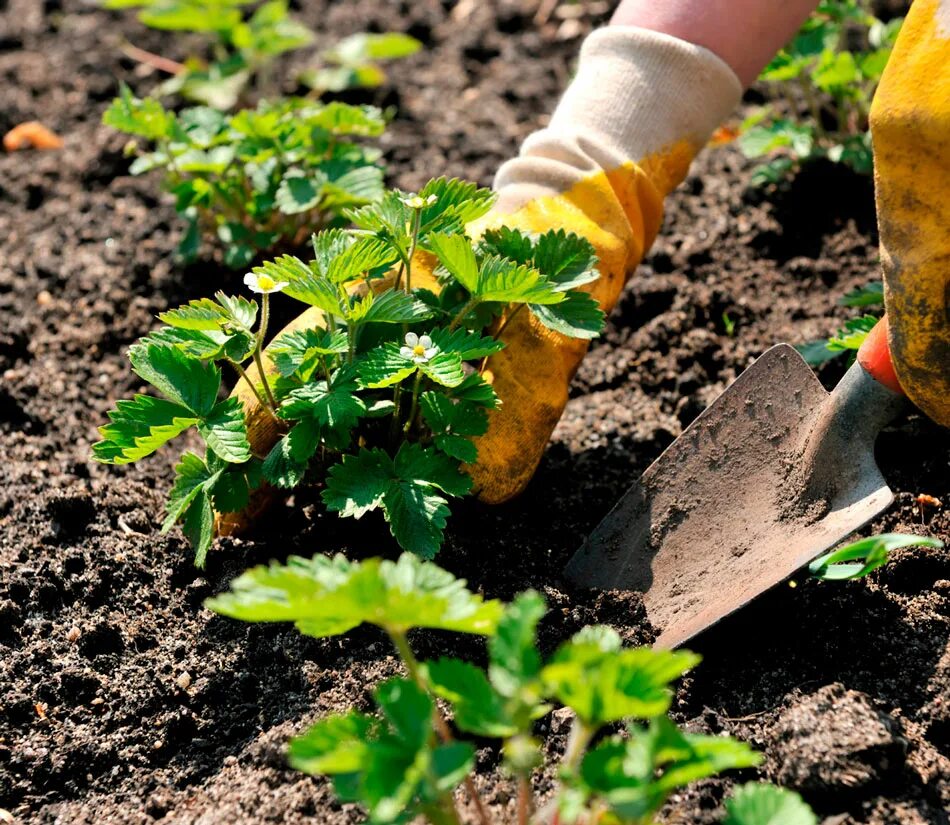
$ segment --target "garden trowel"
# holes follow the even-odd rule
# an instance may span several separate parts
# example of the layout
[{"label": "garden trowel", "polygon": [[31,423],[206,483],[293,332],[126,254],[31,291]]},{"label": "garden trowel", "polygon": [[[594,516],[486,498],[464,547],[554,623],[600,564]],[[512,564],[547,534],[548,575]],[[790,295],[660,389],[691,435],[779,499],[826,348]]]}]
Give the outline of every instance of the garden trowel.
[{"label": "garden trowel", "polygon": [[657,647],[675,648],[772,587],[878,515],[894,498],[873,459],[877,433],[895,417],[905,402],[890,360],[886,318],[871,331],[850,370],[829,394],[799,354],[786,343],[775,346],[760,357],[664,451],[593,532],[568,565],[566,576],[578,586],[642,591],[649,620],[658,632]]}]

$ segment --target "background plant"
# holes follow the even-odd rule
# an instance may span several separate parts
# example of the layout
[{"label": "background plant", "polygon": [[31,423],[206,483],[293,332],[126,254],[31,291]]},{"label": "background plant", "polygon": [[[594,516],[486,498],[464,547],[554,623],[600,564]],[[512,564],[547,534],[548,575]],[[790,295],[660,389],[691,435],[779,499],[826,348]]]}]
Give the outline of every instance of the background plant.
[{"label": "background plant", "polygon": [[176,209],[188,225],[178,248],[184,260],[193,260],[198,254],[203,237],[216,239],[222,246],[225,264],[234,268],[246,267],[259,252],[280,245],[295,246],[303,242],[313,229],[339,223],[344,209],[377,201],[383,191],[383,172],[378,165],[379,149],[362,144],[359,139],[380,137],[387,121],[381,110],[370,106],[353,106],[338,102],[324,103],[295,98],[267,101],[231,116],[207,107],[193,107],[176,114],[153,98],[137,99],[125,86],[105,114],[102,122],[148,143],[144,148],[134,141],[128,149],[137,156],[130,169],[134,175],[160,169],[164,176],[164,188],[176,197]]},{"label": "background plant", "polygon": [[943,542],[933,538],[910,535],[887,533],[861,539],[845,545],[819,557],[809,565],[809,572],[813,577],[825,580],[842,580],[863,578],[889,561],[889,554],[894,550],[916,546],[937,549],[944,547]]},{"label": "background plant", "polygon": [[[474,439],[486,432],[489,412],[500,403],[482,373],[489,357],[505,347],[500,337],[511,320],[526,310],[558,334],[590,339],[600,333],[604,316],[593,297],[576,289],[598,278],[594,250],[585,239],[560,231],[530,237],[512,229],[489,231],[476,244],[466,233],[466,225],[489,211],[494,195],[469,183],[441,178],[429,182],[418,194],[388,191],[377,204],[345,211],[357,228],[326,230],[313,236],[313,260],[307,263],[287,254],[246,274],[244,283],[261,296],[261,304],[221,293],[161,314],[164,326],[130,348],[133,369],[163,397],[140,396],[118,403],[92,452],[99,461],[121,464],[139,460],[193,425],[208,445],[205,457],[185,453],[169,498],[166,530],[180,519],[201,564],[211,540],[213,512],[238,512],[261,481],[286,490],[301,484],[309,468],[326,481],[321,497],[328,510],[353,519],[380,510],[400,547],[429,558],[441,547],[450,498],[468,494],[472,481],[463,468],[479,457]],[[236,398],[217,403],[223,365],[251,386],[262,408],[283,434],[267,455],[252,456],[241,407]],[[268,349],[277,372],[267,375],[261,352],[267,333],[271,294],[279,293],[321,311],[323,322],[278,336]],[[436,279],[423,281],[419,257],[426,252],[437,260]],[[253,359],[259,375],[251,378],[243,366]]]},{"label": "background plant", "polygon": [[[848,320],[836,334],[828,338],[797,345],[796,348],[809,365],[815,367],[846,354],[852,362],[868,334],[878,321],[884,310],[883,282],[877,281],[856,289],[842,297],[839,302],[842,306],[864,310],[861,315]],[[867,309],[873,309],[877,314],[869,313]]]},{"label": "background plant", "polygon": [[824,0],[791,42],[781,50],[763,71],[759,79],[766,84],[771,101],[740,125],[739,147],[748,157],[768,159],[753,172],[753,184],[776,183],[804,163],[821,158],[844,164],[863,175],[872,172],[872,156],[868,120],[871,102],[904,18],[895,18],[886,22],[875,17],[867,0]]},{"label": "background plant", "polygon": [[[319,555],[251,569],[232,583],[231,591],[207,601],[209,609],[244,621],[292,621],[303,634],[318,637],[338,635],[366,622],[384,630],[398,653],[408,675],[387,680],[373,690],[378,716],[353,711],[324,718],[290,742],[289,763],[307,773],[332,777],[340,800],[361,803],[374,823],[407,822],[419,814],[435,825],[459,824],[453,790],[464,784],[483,825],[492,821],[470,777],[474,766],[474,745],[460,740],[435,701],[441,698],[450,709],[455,729],[472,736],[502,740],[503,768],[518,784],[517,822],[525,825],[536,809],[530,775],[542,764],[533,725],[557,704],[569,707],[576,715],[558,772],[559,784],[544,822],[648,824],[673,792],[696,779],[758,764],[760,758],[749,747],[731,738],[683,733],[667,718],[673,682],[700,660],[690,652],[623,647],[618,633],[606,626],[587,626],[545,659],[537,646],[537,626],[547,610],[541,595],[528,591],[507,605],[475,595],[448,572],[406,553],[396,562],[373,559],[360,563]],[[817,819],[797,796],[765,785],[744,786],[728,804],[728,822],[737,825],[815,825]],[[488,670],[453,657],[418,662],[407,636],[416,627],[481,635],[488,639]]]},{"label": "background plant", "polygon": [[[274,62],[282,55],[311,45],[316,37],[310,29],[290,16],[286,0],[271,0],[261,3],[256,0],[104,0],[103,6],[110,9],[139,8],[138,19],[151,28],[203,36],[207,39],[206,55],[190,56],[183,64],[131,47],[129,54],[173,74],[156,91],[157,97],[178,94],[186,99],[222,110],[229,110],[254,92],[259,96],[273,93]],[[320,52],[313,66],[300,74],[299,81],[321,92],[380,86],[387,78],[380,62],[408,56],[422,47],[418,40],[400,33],[357,33]]]},{"label": "background plant", "polygon": [[158,89],[158,96],[179,94],[185,98],[222,110],[233,108],[250,88],[267,87],[273,62],[281,55],[311,44],[315,37],[311,30],[289,16],[286,0],[258,3],[253,0],[104,0],[103,6],[110,9],[139,8],[138,18],[143,24],[159,30],[192,33],[208,37],[208,51],[212,56],[210,60],[194,56],[177,66],[175,74]]}]

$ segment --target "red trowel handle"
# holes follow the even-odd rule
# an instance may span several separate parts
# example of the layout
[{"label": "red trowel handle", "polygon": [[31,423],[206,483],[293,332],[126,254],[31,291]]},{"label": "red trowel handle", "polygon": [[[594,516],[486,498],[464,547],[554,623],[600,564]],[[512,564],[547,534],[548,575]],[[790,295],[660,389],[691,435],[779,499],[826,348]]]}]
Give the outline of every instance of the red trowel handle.
[{"label": "red trowel handle", "polygon": [[862,344],[858,352],[857,359],[863,368],[878,382],[894,392],[904,395],[893,365],[888,340],[889,325],[886,315],[873,327]]}]

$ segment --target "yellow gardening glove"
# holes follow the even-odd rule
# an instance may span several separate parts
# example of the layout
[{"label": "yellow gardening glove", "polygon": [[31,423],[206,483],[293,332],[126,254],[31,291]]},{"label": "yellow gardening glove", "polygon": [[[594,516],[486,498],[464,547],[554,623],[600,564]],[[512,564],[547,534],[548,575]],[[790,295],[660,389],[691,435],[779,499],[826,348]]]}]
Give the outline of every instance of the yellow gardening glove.
[{"label": "yellow gardening glove", "polygon": [[[582,50],[577,74],[546,129],[529,136],[517,158],[503,165],[494,182],[500,199],[491,213],[467,229],[473,238],[492,227],[504,225],[532,233],[562,229],[587,238],[599,258],[600,278],[586,287],[607,313],[613,308],[626,281],[654,239],[662,219],[662,198],[684,178],[694,154],[705,144],[711,131],[731,112],[742,92],[734,72],[710,51],[668,36],[629,27],[608,27],[589,36]],[[586,341],[568,338],[541,325],[530,313],[519,313],[502,335],[507,347],[490,359],[485,375],[502,401],[501,407],[490,414],[488,432],[478,440],[479,460],[471,469],[476,493],[484,502],[503,502],[520,492],[531,478],[567,402],[569,384],[589,345]],[[277,426],[243,383],[237,390],[247,412],[249,437],[254,451],[263,456],[281,435]],[[266,502],[262,493],[248,512],[219,517],[219,533],[236,532],[254,519]],[[413,285],[432,288],[435,282],[423,256],[413,267]],[[296,329],[321,325],[320,312],[308,310],[287,329]]]},{"label": "yellow gardening glove", "polygon": [[940,424],[950,427],[950,0],[915,0],[905,21],[871,108],[871,127],[875,159],[876,192],[891,354],[902,388],[920,409]]}]

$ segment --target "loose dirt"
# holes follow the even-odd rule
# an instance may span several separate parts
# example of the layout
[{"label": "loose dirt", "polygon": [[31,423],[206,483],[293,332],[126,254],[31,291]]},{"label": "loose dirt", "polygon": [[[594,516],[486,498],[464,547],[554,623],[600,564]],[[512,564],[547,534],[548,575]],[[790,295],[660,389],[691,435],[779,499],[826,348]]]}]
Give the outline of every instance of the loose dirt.
[{"label": "loose dirt", "polygon": [[[181,227],[153,180],[130,178],[121,138],[98,123],[121,78],[145,92],[156,80],[121,55],[122,38],[175,59],[185,56],[188,42],[141,29],[128,15],[107,14],[80,0],[0,0],[0,132],[37,118],[65,138],[63,151],[0,154],[0,806],[25,823],[356,823],[359,811],[335,802],[328,785],[287,769],[283,743],[315,717],[353,705],[366,710],[372,685],[398,668],[383,637],[365,629],[326,642],[304,639],[285,627],[252,627],[216,618],[201,603],[247,565],[296,553],[342,550],[361,557],[393,550],[378,522],[354,525],[322,514],[312,494],[300,493],[245,539],[220,541],[204,574],[195,570],[179,534],[159,535],[161,503],[171,478],[172,453],[126,469],[90,464],[89,447],[114,400],[138,389],[123,352],[168,306],[240,281],[210,259],[182,268],[171,256]],[[544,592],[552,608],[542,636],[548,649],[587,622],[610,622],[633,644],[652,638],[636,597],[572,591],[559,578],[564,563],[628,485],[753,358],[777,341],[801,342],[829,333],[846,316],[836,298],[878,276],[871,184],[833,168],[816,167],[776,195],[748,189],[749,163],[728,146],[706,154],[670,201],[663,232],[576,378],[568,410],[528,491],[515,502],[492,509],[467,501],[454,514],[441,563],[490,596],[506,597],[531,586]],[[736,735],[765,752],[765,765],[737,779],[767,777],[799,787],[828,823],[946,823],[950,800],[950,551],[906,550],[864,583],[783,585],[696,642],[705,662],[680,685],[673,716],[692,730]],[[307,3],[301,13],[329,41],[362,28],[407,30],[427,43],[424,52],[392,67],[390,86],[361,98],[399,107],[384,145],[393,183],[409,189],[440,173],[490,182],[491,173],[545,117],[569,76],[581,36],[608,13],[605,2],[567,4],[544,25],[535,24],[536,0]],[[911,413],[881,434],[877,457],[898,501],[867,531],[898,530],[950,538],[950,509],[919,511],[914,497],[927,492],[950,506],[950,435]],[[731,777],[701,783],[670,801],[665,822],[717,822]],[[497,748],[481,743],[477,783],[497,815],[513,813],[513,787],[499,772]],[[422,634],[414,640],[421,654],[482,655],[479,642]],[[538,725],[548,758],[562,751],[568,719],[559,711]],[[830,387],[843,370],[831,364],[820,375]],[[536,780],[540,793],[551,790],[551,771]]]}]

